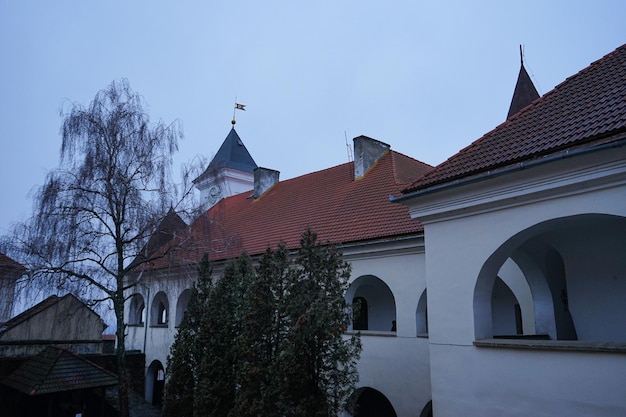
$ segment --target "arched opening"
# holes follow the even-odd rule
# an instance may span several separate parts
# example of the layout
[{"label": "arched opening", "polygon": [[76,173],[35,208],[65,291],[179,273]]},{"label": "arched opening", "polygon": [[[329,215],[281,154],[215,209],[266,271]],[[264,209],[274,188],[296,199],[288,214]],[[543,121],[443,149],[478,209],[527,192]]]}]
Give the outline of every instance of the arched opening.
[{"label": "arched opening", "polygon": [[161,291],[156,294],[153,300],[152,305],[150,311],[150,324],[153,326],[167,326],[169,318],[169,306],[168,299],[165,293]]},{"label": "arched opening", "polygon": [[385,395],[375,389],[368,387],[363,387],[355,390],[348,402],[351,406],[345,411],[344,415],[347,417],[398,417],[392,405]]},{"label": "arched opening", "polygon": [[129,307],[128,324],[137,326],[144,325],[145,321],[145,306],[144,299],[142,295],[138,293],[131,295],[130,300]]},{"label": "arched opening", "polygon": [[432,400],[425,405],[420,414],[420,417],[433,417],[433,413]]},{"label": "arched opening", "polygon": [[352,282],[346,293],[346,302],[359,302],[359,308],[355,309],[356,316],[353,317],[353,322],[350,327],[350,330],[381,331],[387,332],[391,331],[395,332],[396,312],[395,299],[390,289],[385,282],[373,275],[365,275],[358,278]]},{"label": "arched opening", "polygon": [[155,359],[150,365],[146,374],[145,387],[145,397],[146,401],[155,406],[162,406],[165,383],[165,375],[163,366],[161,362]]},{"label": "arched opening", "polygon": [[[617,216],[594,214],[587,214],[550,220],[531,227],[515,235],[501,245],[484,263],[476,283],[474,298],[475,335],[477,339],[489,339],[502,332],[508,335],[529,337],[598,342],[626,342],[626,305],[623,301],[626,292],[626,218]],[[513,262],[519,270],[523,286],[517,286],[514,280],[499,281],[506,262]],[[520,312],[511,313],[510,305],[519,304]],[[511,317],[519,316],[514,333]]]},{"label": "arched opening", "polygon": [[425,289],[422,293],[419,299],[416,311],[416,333],[418,337],[428,337],[428,319],[427,296],[427,290]]},{"label": "arched opening", "polygon": [[518,301],[514,294],[504,281],[498,277],[496,278],[492,292],[492,298],[491,302],[492,308],[492,321],[494,337],[498,335],[519,335],[523,334],[522,320],[521,313],[521,309]]},{"label": "arched opening", "polygon": [[185,289],[181,294],[178,299],[176,309],[176,317],[175,326],[179,326],[181,323],[187,310],[187,308],[191,294],[191,289]]}]

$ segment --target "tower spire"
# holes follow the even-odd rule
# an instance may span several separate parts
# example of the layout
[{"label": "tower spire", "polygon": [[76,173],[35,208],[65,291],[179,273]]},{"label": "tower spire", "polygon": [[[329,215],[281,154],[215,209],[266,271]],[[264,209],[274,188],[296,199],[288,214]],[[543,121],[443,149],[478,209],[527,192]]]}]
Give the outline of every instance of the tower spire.
[{"label": "tower spire", "polygon": [[524,66],[523,45],[520,44],[519,48],[520,50],[520,70],[507,116],[507,120],[517,113],[536,99],[540,97],[539,93],[537,91]]}]

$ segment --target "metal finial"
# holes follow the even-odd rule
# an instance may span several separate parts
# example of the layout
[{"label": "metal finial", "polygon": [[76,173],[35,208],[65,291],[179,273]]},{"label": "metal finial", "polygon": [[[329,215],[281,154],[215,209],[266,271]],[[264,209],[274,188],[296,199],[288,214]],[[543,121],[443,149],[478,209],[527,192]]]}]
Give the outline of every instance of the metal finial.
[{"label": "metal finial", "polygon": [[523,64],[523,46],[521,43],[519,47],[520,51],[520,62],[522,66]]}]

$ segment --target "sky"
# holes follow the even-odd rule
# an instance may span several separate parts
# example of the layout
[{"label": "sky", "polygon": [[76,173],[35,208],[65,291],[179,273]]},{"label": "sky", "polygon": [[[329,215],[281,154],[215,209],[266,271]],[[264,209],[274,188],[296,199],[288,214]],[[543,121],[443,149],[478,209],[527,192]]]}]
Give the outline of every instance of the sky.
[{"label": "sky", "polygon": [[267,1],[86,1],[0,0],[0,194],[0,234],[8,233],[11,226],[31,215],[33,191],[44,183],[45,174],[59,165],[61,111],[76,103],[86,105],[114,80],[127,79],[133,90],[144,97],[152,121],[180,122],[184,132],[175,161],[174,172],[199,155],[211,159],[229,132],[235,101],[246,105],[246,111],[237,111],[237,132],[258,165],[280,171],[282,180],[348,162],[347,146],[355,136],[366,135],[390,144],[392,149],[432,165],[439,164],[505,120],[520,66],[519,45],[524,44],[524,63],[540,94],[545,94],[561,82],[626,42],[626,2],[620,0],[570,1],[530,0],[523,2],[497,1],[371,1],[367,0]]}]

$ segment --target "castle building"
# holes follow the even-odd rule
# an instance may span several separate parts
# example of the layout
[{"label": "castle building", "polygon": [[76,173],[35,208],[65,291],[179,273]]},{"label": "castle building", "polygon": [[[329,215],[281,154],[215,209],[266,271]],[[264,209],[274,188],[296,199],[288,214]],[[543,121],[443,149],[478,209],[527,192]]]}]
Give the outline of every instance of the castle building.
[{"label": "castle building", "polygon": [[172,212],[163,245],[164,254],[144,271],[127,304],[128,329],[127,348],[146,352],[146,395],[149,400],[157,398],[169,349],[186,308],[198,261],[207,252],[217,277],[226,262],[245,251],[254,258],[281,241],[294,250],[307,226],[340,249],[353,269],[346,300],[367,306],[347,332],[360,331],[363,349],[358,365],[360,379],[354,397],[363,411],[357,415],[412,416],[536,415],[603,416],[626,414],[625,386],[626,378],[626,303],[626,186],[626,46],[622,46],[539,97],[522,63],[507,120],[435,168],[392,150],[389,144],[362,135],[354,139],[354,161],[280,182],[278,171],[257,167],[233,127],[205,173],[196,180],[208,209],[188,227]]},{"label": "castle building", "polygon": [[575,74],[422,177],[393,199],[409,208],[411,217],[422,222],[426,240],[426,279],[428,288],[430,361],[434,416],[472,416],[495,415],[522,416],[609,416],[626,415],[626,255],[626,64],[626,44]]}]

